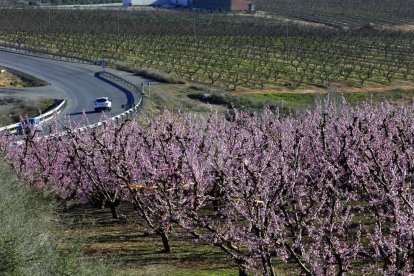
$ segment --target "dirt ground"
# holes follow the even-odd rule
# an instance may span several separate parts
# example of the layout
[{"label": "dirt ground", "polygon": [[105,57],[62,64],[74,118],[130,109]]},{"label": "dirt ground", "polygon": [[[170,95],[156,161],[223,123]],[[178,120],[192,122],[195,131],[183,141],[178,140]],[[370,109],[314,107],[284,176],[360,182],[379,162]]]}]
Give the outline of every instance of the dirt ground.
[{"label": "dirt ground", "polygon": [[198,275],[202,276],[213,275],[229,276],[237,274],[237,269],[231,259],[215,247],[196,243],[190,238],[185,236],[176,228],[171,238],[172,253],[166,254],[161,252],[162,246],[160,238],[143,227],[143,221],[137,216],[136,212],[130,204],[124,203],[119,206],[118,210],[122,218],[121,220],[113,220],[110,213],[109,209],[100,209],[87,204],[81,204],[74,202],[65,202],[59,212],[60,226],[56,228],[56,235],[62,239],[61,248],[65,249],[68,245],[77,243],[82,252],[89,258],[105,259],[108,263],[112,263],[115,269],[114,275],[189,275]]},{"label": "dirt ground", "polygon": [[414,31],[414,24],[405,24],[401,25],[398,25],[392,26],[385,28],[387,29],[399,31],[405,31],[410,32]]},{"label": "dirt ground", "polygon": [[414,89],[414,81],[407,81],[399,80],[393,82],[390,84],[383,84],[371,82],[366,82],[363,86],[357,85],[352,86],[347,84],[339,83],[332,83],[331,87],[327,88],[320,87],[309,85],[303,85],[298,88],[287,88],[282,86],[274,87],[267,89],[258,90],[254,89],[244,88],[242,87],[237,89],[233,94],[258,94],[281,93],[301,94],[308,93],[324,93],[330,90],[334,90],[338,92],[345,93],[356,93],[371,92],[369,93],[384,92],[391,91],[396,89],[407,90]]}]

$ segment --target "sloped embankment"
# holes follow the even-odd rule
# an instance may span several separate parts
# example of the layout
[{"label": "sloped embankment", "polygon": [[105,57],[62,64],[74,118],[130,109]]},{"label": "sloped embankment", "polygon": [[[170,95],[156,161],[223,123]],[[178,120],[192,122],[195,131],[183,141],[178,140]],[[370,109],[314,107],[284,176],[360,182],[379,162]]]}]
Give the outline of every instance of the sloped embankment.
[{"label": "sloped embankment", "polygon": [[[75,249],[63,251],[57,250],[57,244],[65,242],[54,237],[52,233],[56,226],[55,208],[56,206],[52,200],[24,185],[7,171],[4,165],[0,165],[0,275],[109,275],[107,269],[101,264],[94,266],[80,259],[79,253]],[[1,163],[5,163],[3,159]]]}]

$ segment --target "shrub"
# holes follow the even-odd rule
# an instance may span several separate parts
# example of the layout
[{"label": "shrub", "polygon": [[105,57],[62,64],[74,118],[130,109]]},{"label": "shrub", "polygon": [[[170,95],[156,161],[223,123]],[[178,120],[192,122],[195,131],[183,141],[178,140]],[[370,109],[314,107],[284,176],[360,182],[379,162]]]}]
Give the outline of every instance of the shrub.
[{"label": "shrub", "polygon": [[147,68],[138,68],[128,64],[124,63],[116,63],[115,68],[121,70],[122,70],[133,73],[138,76],[153,80],[160,82],[172,84],[186,84],[185,80],[181,78],[167,73],[163,71],[156,70]]}]

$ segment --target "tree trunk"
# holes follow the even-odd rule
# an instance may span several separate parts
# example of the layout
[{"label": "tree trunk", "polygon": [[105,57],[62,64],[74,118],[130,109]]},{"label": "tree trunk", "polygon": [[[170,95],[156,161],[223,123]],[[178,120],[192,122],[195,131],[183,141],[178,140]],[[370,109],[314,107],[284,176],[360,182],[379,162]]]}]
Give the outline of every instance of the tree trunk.
[{"label": "tree trunk", "polygon": [[166,231],[162,231],[158,234],[161,236],[163,244],[164,250],[161,252],[165,253],[169,253],[171,252],[171,248],[170,248],[168,235],[164,232]]},{"label": "tree trunk", "polygon": [[108,203],[108,206],[110,209],[112,216],[113,219],[119,219],[118,213],[116,208],[116,204],[110,203]]},{"label": "tree trunk", "polygon": [[239,276],[248,276],[248,274],[245,267],[239,267]]},{"label": "tree trunk", "polygon": [[266,263],[268,271],[268,275],[273,276],[275,276],[274,269],[273,271],[273,266],[271,262],[271,258],[269,256],[266,261]]},{"label": "tree trunk", "polygon": [[246,265],[246,262],[245,261],[241,259],[236,259],[238,260],[235,260],[239,267],[239,276],[248,276]]},{"label": "tree trunk", "polygon": [[217,199],[213,199],[212,202],[214,212],[218,212],[219,210],[219,200]]}]

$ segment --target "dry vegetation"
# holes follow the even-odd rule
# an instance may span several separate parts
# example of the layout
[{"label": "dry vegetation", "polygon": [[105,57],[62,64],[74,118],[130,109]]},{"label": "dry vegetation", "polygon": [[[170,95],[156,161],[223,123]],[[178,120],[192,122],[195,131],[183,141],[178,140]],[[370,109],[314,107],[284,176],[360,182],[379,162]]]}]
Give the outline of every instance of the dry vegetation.
[{"label": "dry vegetation", "polygon": [[[36,116],[48,109],[55,101],[54,99],[26,97],[26,96],[19,93],[9,93],[16,90],[8,90],[3,93],[0,89],[0,126],[3,126],[15,123],[19,121],[21,116],[27,114],[31,117]],[[0,77],[0,88],[11,89],[28,87],[39,86],[46,84],[43,81],[22,73],[6,69],[0,67],[1,72]]]},{"label": "dry vegetation", "polygon": [[43,81],[27,74],[10,69],[6,68],[0,66],[0,88],[13,88],[32,87],[36,87],[46,85],[46,82]]},{"label": "dry vegetation", "polygon": [[22,83],[21,79],[20,79],[16,76],[8,72],[7,70],[3,69],[0,66],[0,87],[23,87],[24,85],[24,83]]},{"label": "dry vegetation", "polygon": [[20,117],[27,114],[31,117],[37,116],[42,113],[50,107],[57,100],[51,99],[42,98],[36,99],[28,99],[23,97],[9,96],[4,96],[0,95],[0,126],[3,126],[15,123],[20,121]]}]

